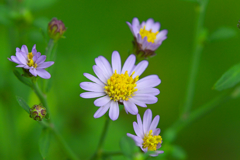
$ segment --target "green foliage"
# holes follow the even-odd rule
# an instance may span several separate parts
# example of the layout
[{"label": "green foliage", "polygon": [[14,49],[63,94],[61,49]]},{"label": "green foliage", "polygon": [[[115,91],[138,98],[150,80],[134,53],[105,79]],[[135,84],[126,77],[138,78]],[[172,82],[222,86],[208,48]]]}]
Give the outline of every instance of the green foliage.
[{"label": "green foliage", "polygon": [[49,128],[43,128],[42,133],[39,140],[39,146],[40,152],[43,158],[44,159],[45,159],[48,153],[49,149],[50,141],[51,137]]},{"label": "green foliage", "polygon": [[125,136],[123,137],[122,138],[120,142],[120,147],[123,153],[126,157],[132,158],[134,154],[135,150],[137,146],[136,147],[135,143],[132,138]]},{"label": "green foliage", "polygon": [[9,15],[11,11],[8,7],[4,5],[0,5],[0,24],[7,25],[11,24],[11,21]]},{"label": "green foliage", "polygon": [[13,71],[15,76],[24,84],[30,87],[32,87],[32,83],[31,83],[30,79],[23,76],[16,70]]},{"label": "green foliage", "polygon": [[225,40],[235,37],[237,34],[237,33],[236,29],[229,27],[221,27],[219,28],[212,33],[209,38],[209,41],[212,42],[218,41]]},{"label": "green foliage", "polygon": [[30,114],[30,110],[29,112],[30,107],[28,105],[24,100],[24,99],[18,96],[16,96],[16,98],[20,106],[29,114]]},{"label": "green foliage", "polygon": [[219,80],[215,83],[214,88],[215,89],[220,91],[226,89],[230,88],[234,86],[238,83],[240,82],[240,64],[238,64],[236,65],[231,68],[226,72],[225,72]]}]

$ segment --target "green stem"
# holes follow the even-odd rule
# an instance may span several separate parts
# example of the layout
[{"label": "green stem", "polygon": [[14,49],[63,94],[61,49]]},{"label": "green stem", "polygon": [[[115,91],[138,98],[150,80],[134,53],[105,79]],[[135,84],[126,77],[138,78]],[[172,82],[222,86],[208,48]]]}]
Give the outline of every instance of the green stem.
[{"label": "green stem", "polygon": [[200,59],[203,48],[202,40],[203,40],[201,36],[203,32],[203,26],[206,9],[208,1],[209,0],[204,0],[199,3],[197,18],[196,29],[195,34],[194,45],[192,61],[191,61],[192,63],[190,69],[191,69],[190,72],[187,89],[184,106],[182,116],[182,118],[187,117],[191,108],[195,90],[196,82],[196,78],[199,66]]},{"label": "green stem", "polygon": [[[175,140],[177,133],[178,133],[188,125],[200,118],[202,117],[211,111],[216,107],[222,104],[232,98],[232,97],[233,96],[224,94],[215,98],[209,102],[201,106],[197,109],[191,113],[189,114],[188,118],[184,120],[182,119],[180,119],[173,124],[166,132],[167,141],[171,143],[172,142]],[[170,138],[169,136],[170,134]]]},{"label": "green stem", "polygon": [[107,131],[109,126],[110,118],[108,117],[106,117],[106,119],[102,134],[101,135],[99,143],[96,151],[92,157],[91,156],[91,160],[94,160],[99,158],[102,157],[102,147],[105,140]]},{"label": "green stem", "polygon": [[45,107],[49,115],[50,115],[50,112],[46,98],[47,97],[43,94],[38,85],[37,82],[33,82],[32,80],[33,84],[32,82],[33,86],[33,89],[36,95],[37,95],[43,106],[44,107]]},{"label": "green stem", "polygon": [[54,126],[53,124],[50,124],[44,121],[41,121],[40,124],[43,125],[43,126],[48,128],[52,130],[51,131],[55,134],[56,137],[59,141],[64,149],[71,159],[72,160],[79,160],[79,158],[78,158],[67,144],[63,137],[61,135]]}]

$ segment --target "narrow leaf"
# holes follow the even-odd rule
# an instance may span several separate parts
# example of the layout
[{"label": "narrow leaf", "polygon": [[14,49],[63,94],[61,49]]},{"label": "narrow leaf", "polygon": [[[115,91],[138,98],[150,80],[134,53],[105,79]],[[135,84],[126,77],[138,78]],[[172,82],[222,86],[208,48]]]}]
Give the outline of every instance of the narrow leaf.
[{"label": "narrow leaf", "polygon": [[214,88],[215,89],[220,91],[226,89],[230,88],[234,86],[238,83],[240,82],[240,64],[238,64],[236,65],[231,68],[226,72],[225,72],[219,80],[215,83]]},{"label": "narrow leaf", "polygon": [[122,151],[125,156],[131,158],[133,156],[136,146],[134,140],[129,137],[125,136],[121,139],[120,143],[120,147]]},{"label": "narrow leaf", "polygon": [[237,33],[236,29],[229,27],[221,27],[219,28],[210,35],[209,40],[211,42],[219,41],[224,40],[226,40],[234,37],[238,34]]},{"label": "narrow leaf", "polygon": [[48,153],[50,142],[51,137],[50,134],[50,130],[47,128],[43,128],[42,133],[39,140],[39,147],[41,155],[42,155],[43,159],[45,159]]},{"label": "narrow leaf", "polygon": [[29,108],[30,110],[30,108],[24,100],[24,99],[18,96],[16,96],[16,98],[20,106],[29,114],[30,114]]},{"label": "narrow leaf", "polygon": [[21,82],[30,87],[32,87],[32,85],[31,81],[27,78],[23,76],[16,70],[12,71],[14,72],[14,74]]}]

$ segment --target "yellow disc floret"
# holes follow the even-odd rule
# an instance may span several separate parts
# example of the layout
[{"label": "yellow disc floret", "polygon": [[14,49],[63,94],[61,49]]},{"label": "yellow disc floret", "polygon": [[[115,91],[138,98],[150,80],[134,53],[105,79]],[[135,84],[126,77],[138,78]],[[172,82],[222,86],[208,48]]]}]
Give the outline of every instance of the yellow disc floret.
[{"label": "yellow disc floret", "polygon": [[142,145],[143,148],[148,148],[149,151],[155,151],[157,150],[157,146],[160,142],[161,145],[162,141],[162,137],[159,135],[154,135],[153,136],[152,131],[151,129],[147,135],[146,133],[143,139],[143,145],[142,143],[143,147]]},{"label": "yellow disc floret", "polygon": [[27,56],[28,60],[27,66],[28,65],[30,67],[34,66],[32,67],[36,68],[37,66],[37,65],[33,60],[33,55],[31,51]]},{"label": "yellow disc floret", "polygon": [[115,69],[115,73],[107,80],[107,83],[105,87],[104,86],[105,91],[109,96],[112,100],[117,101],[121,100],[128,101],[133,95],[134,97],[134,92],[137,91],[136,85],[137,86],[136,82],[139,80],[139,76],[137,76],[134,78],[132,77],[134,73],[134,72],[129,76],[127,71],[123,74],[118,74]]},{"label": "yellow disc floret", "polygon": [[144,28],[141,28],[139,34],[141,35],[142,39],[145,37],[147,37],[147,41],[150,42],[154,43],[155,40],[157,35],[159,32],[160,31],[154,32],[153,33],[151,28],[149,31],[145,29],[145,25]]}]

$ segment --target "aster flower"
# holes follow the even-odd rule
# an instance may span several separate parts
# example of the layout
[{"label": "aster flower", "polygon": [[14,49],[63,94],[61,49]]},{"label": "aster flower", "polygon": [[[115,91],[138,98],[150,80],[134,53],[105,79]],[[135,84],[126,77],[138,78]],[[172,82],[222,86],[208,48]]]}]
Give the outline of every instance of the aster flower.
[{"label": "aster flower", "polygon": [[122,68],[121,65],[121,59],[119,54],[116,50],[112,54],[112,68],[108,61],[102,55],[95,59],[96,65],[93,66],[94,73],[96,74],[98,78],[88,73],[84,73],[84,76],[94,82],[84,82],[80,83],[80,87],[85,90],[90,91],[79,95],[83,98],[92,98],[101,97],[94,101],[95,106],[100,107],[93,116],[96,118],[98,118],[105,114],[109,110],[109,116],[112,120],[116,120],[119,115],[119,104],[123,104],[126,112],[135,115],[138,113],[138,109],[136,105],[143,107],[147,107],[146,104],[151,104],[156,103],[158,99],[154,96],[159,95],[160,91],[154,87],[160,84],[160,80],[157,75],[150,75],[146,77],[139,80],[139,76],[144,72],[148,65],[148,61],[145,60],[134,66],[136,59],[135,55],[130,55],[127,59]]},{"label": "aster flower", "polygon": [[46,56],[45,55],[41,55],[41,53],[36,51],[36,45],[34,45],[31,52],[28,52],[28,49],[26,45],[24,45],[20,48],[22,49],[16,48],[16,56],[11,56],[11,58],[7,58],[11,61],[18,64],[16,67],[20,67],[26,70],[29,70],[30,74],[36,77],[37,76],[41,77],[45,79],[49,79],[51,77],[50,73],[45,70],[45,68],[49,67],[55,63],[53,61],[45,62],[44,61],[46,60]]},{"label": "aster flower", "polygon": [[137,118],[137,122],[133,122],[133,127],[136,134],[136,136],[129,133],[127,133],[127,136],[131,138],[135,141],[136,145],[140,147],[144,152],[150,151],[154,151],[156,152],[150,155],[152,156],[156,156],[159,154],[163,153],[163,151],[156,150],[161,147],[162,141],[162,137],[158,134],[160,134],[160,128],[156,128],[159,122],[160,117],[158,114],[152,121],[152,111],[149,109],[147,109],[144,114],[142,122],[140,115],[138,113]]},{"label": "aster flower", "polygon": [[160,27],[160,23],[158,22],[154,22],[154,20],[150,18],[145,23],[144,21],[140,24],[138,19],[137,18],[133,18],[132,23],[126,22],[134,36],[134,46],[136,51],[135,51],[137,55],[141,54],[142,57],[147,58],[147,57],[155,55],[155,51],[162,43],[167,37],[168,30],[163,30],[159,32]]}]

